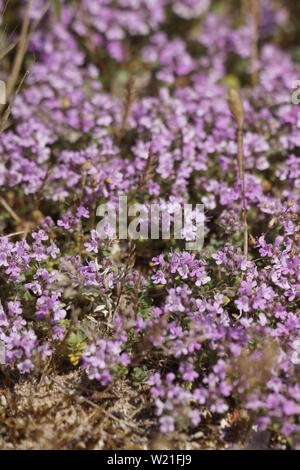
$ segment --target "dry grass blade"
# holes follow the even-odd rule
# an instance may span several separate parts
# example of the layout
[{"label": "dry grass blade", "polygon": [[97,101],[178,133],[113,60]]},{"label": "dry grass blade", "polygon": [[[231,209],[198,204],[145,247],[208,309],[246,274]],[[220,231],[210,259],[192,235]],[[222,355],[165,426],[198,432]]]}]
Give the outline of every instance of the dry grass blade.
[{"label": "dry grass blade", "polygon": [[118,295],[115,308],[113,315],[113,320],[115,317],[120,304],[121,299],[123,295],[125,287],[127,282],[127,278],[130,271],[134,268],[136,260],[136,245],[134,240],[130,239],[129,238],[128,245],[128,255],[122,278],[120,282]]},{"label": "dry grass blade", "polygon": [[[29,0],[27,4],[25,16],[20,37],[17,42],[10,45],[7,48],[0,52],[0,60],[2,59],[18,45],[18,49],[11,74],[7,82],[6,91],[6,99],[8,100],[12,95],[12,98],[3,115],[0,121],[0,134],[6,128],[6,124],[11,113],[12,107],[16,97],[19,93],[29,73],[30,72],[26,71],[18,86],[16,91],[14,93],[15,86],[18,80],[26,51],[27,51],[30,39],[45,15],[49,9],[49,4],[44,7],[39,18],[35,20],[29,30],[30,11],[32,4],[32,0]],[[5,107],[3,104],[0,108],[0,115]]]},{"label": "dry grass blade", "polygon": [[251,58],[251,82],[253,87],[257,86],[259,82],[259,73],[258,69],[259,55],[259,28],[261,16],[261,9],[260,0],[250,0],[250,8],[252,19],[252,29],[253,27],[252,35]]},{"label": "dry grass blade", "polygon": [[[25,49],[25,53],[28,47],[29,43],[29,42],[33,34],[36,30],[44,16],[45,16],[49,9],[50,5],[48,3],[43,9],[41,13],[40,17],[33,22],[26,39],[26,45]],[[12,43],[8,46],[0,50],[0,61],[4,59],[20,42],[21,41],[21,37],[20,36],[15,43]]]},{"label": "dry grass blade", "polygon": [[10,76],[7,82],[7,98],[8,100],[14,90],[16,84],[18,80],[26,51],[28,47],[28,37],[30,22],[30,13],[32,5],[33,0],[28,0],[27,2],[24,19],[22,26],[20,37],[17,50],[12,69]]},{"label": "dry grass blade", "polygon": [[122,114],[121,127],[117,134],[117,143],[119,144],[121,141],[124,135],[126,128],[127,123],[131,108],[135,98],[135,82],[133,77],[129,77],[131,78],[129,79],[126,87],[126,91],[123,104],[123,110]]},{"label": "dry grass blade", "polygon": [[11,233],[7,235],[0,237],[0,239],[10,238],[24,234],[25,232],[23,229],[22,231],[18,231],[18,232]]},{"label": "dry grass blade", "polygon": [[245,18],[247,16],[248,8],[248,0],[242,0],[241,3],[241,16]]},{"label": "dry grass blade", "polygon": [[6,56],[7,55],[15,48],[17,43],[13,43],[11,44],[7,47],[4,49],[0,51],[0,60],[4,59]]},{"label": "dry grass blade", "polygon": [[17,90],[14,92],[13,96],[2,117],[0,117],[0,133],[4,131],[6,127],[7,123],[8,120],[11,113],[12,108],[16,97],[19,93],[29,73],[29,71],[26,71],[18,86]]},{"label": "dry grass blade", "polygon": [[242,212],[243,222],[244,244],[244,255],[246,259],[248,256],[248,235],[247,212],[246,207],[245,184],[245,162],[244,158],[243,137],[244,115],[243,107],[243,103],[239,93],[234,89],[230,89],[228,96],[228,102],[230,110],[236,122],[237,126],[237,134],[238,156],[238,160],[239,176],[241,181],[242,191],[242,206],[243,204]]},{"label": "dry grass blade", "polygon": [[147,184],[152,178],[154,174],[156,165],[156,160],[155,155],[154,155],[152,150],[152,146],[150,145],[147,161],[141,177],[139,185],[137,189],[137,194],[144,190]]},{"label": "dry grass blade", "polygon": [[21,219],[20,218],[15,212],[9,205],[2,196],[1,198],[0,196],[0,203],[9,214],[10,214],[17,224],[19,224],[21,223]]}]

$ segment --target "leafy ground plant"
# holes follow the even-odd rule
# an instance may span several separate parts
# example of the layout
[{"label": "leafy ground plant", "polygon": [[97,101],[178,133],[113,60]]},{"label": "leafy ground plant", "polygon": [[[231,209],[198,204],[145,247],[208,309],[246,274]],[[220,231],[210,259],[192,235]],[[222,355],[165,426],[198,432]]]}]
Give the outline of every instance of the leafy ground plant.
[{"label": "leafy ground plant", "polygon": [[[297,449],[300,445],[300,236],[299,203],[300,175],[300,107],[291,100],[300,76],[299,22],[294,2],[269,0],[251,1],[191,0],[84,0],[80,1],[1,0],[0,47],[1,79],[6,85],[6,103],[0,107],[0,329],[1,352],[0,393],[0,448],[158,449],[253,448]],[[122,194],[131,204],[140,203],[148,210],[154,203],[174,221],[174,210],[186,204],[204,204],[205,225],[203,250],[187,251],[185,244],[192,235],[183,229],[182,239],[115,239],[99,237],[97,207],[104,203],[115,209]]]}]

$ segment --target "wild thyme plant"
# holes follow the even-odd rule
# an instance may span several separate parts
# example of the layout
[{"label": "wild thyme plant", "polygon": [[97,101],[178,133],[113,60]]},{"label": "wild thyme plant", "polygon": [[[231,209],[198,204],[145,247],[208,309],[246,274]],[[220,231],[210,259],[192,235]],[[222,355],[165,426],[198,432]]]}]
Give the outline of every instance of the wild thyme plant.
[{"label": "wild thyme plant", "polygon": [[[156,428],[172,437],[179,429],[196,433],[211,415],[219,424],[240,413],[248,423],[269,430],[291,447],[299,445],[300,423],[300,259],[299,255],[300,107],[291,103],[291,84],[300,78],[299,51],[289,46],[297,35],[296,20],[285,2],[262,0],[251,13],[244,3],[211,0],[117,0],[52,1],[50,9],[46,0],[19,1],[12,11],[9,3],[1,19],[1,79],[7,83],[7,104],[1,107],[0,162],[0,340],[5,349],[5,360],[0,369],[6,380],[44,381],[71,368],[101,388],[125,381],[143,392],[157,417]],[[127,195],[131,203],[157,204],[173,218],[174,208],[187,204],[205,204],[205,241],[201,252],[188,251],[174,236],[167,240],[118,240],[98,238],[96,208],[104,202],[117,209],[119,195]],[[189,240],[190,234],[183,231],[183,240]]]}]

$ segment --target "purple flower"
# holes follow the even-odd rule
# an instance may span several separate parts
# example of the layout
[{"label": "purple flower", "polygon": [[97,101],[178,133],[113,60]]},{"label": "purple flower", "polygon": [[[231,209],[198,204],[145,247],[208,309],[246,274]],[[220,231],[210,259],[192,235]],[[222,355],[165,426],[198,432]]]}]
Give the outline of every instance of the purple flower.
[{"label": "purple flower", "polygon": [[161,284],[165,285],[167,282],[165,278],[165,276],[163,272],[159,270],[152,276],[152,279],[155,284]]}]

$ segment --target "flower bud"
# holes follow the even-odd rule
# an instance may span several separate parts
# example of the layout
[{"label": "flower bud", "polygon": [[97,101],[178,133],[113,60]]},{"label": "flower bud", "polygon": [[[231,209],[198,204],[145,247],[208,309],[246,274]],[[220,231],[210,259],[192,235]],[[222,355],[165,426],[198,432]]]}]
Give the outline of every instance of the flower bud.
[{"label": "flower bud", "polygon": [[230,89],[228,93],[228,102],[230,110],[237,124],[239,129],[242,129],[243,125],[244,116],[243,105],[242,100],[238,91],[234,89]]}]

